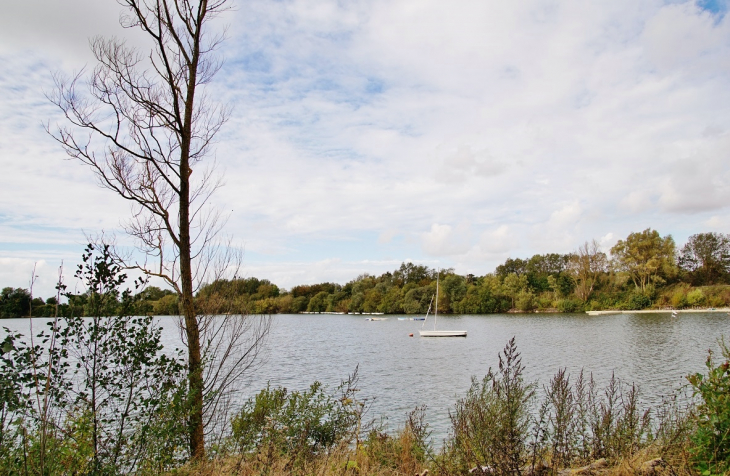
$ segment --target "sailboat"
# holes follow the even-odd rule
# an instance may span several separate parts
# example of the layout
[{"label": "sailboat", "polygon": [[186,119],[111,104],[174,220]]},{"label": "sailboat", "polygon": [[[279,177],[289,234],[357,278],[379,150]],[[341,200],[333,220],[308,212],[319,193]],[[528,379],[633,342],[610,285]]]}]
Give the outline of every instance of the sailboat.
[{"label": "sailboat", "polygon": [[[422,337],[467,337],[467,331],[449,330],[436,330],[436,325],[438,310],[439,281],[439,273],[437,270],[437,282],[435,298],[436,305],[434,315],[434,330],[419,330],[419,335]],[[427,319],[429,312],[430,314],[431,304],[427,313],[426,319]],[[426,321],[425,319],[422,328]],[[432,297],[432,304],[434,300]]]}]

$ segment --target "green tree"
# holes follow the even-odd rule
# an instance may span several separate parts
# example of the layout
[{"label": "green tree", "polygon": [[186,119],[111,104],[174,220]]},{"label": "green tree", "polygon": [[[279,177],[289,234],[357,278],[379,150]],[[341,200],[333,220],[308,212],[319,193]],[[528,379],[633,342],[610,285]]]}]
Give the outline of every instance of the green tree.
[{"label": "green tree", "polygon": [[325,291],[321,291],[311,298],[308,304],[307,308],[307,312],[326,312],[328,305],[328,298],[330,295]]},{"label": "green tree", "polygon": [[367,291],[364,295],[365,299],[363,303],[363,311],[369,313],[378,312],[381,302],[383,298],[383,295],[379,289],[374,288]]},{"label": "green tree", "polygon": [[466,282],[464,277],[454,274],[448,274],[441,282],[440,296],[441,294],[444,309],[450,312],[455,312],[455,306],[466,296],[467,288]]},{"label": "green tree", "polygon": [[355,313],[359,313],[363,312],[363,308],[365,300],[365,296],[363,292],[353,293],[350,303],[349,312]]},{"label": "green tree", "polygon": [[435,279],[433,271],[426,266],[422,265],[417,265],[411,262],[406,263],[402,263],[399,269],[394,272],[393,275],[394,280],[402,286],[408,284],[414,284],[422,286],[429,283],[431,280]]},{"label": "green tree", "polygon": [[153,304],[153,310],[154,314],[161,315],[180,315],[180,309],[179,305],[178,296],[174,294],[170,294],[162,297],[157,301]]},{"label": "green tree", "polygon": [[600,247],[596,239],[591,242],[586,242],[578,248],[576,252],[570,256],[568,269],[576,284],[575,291],[578,296],[583,302],[587,302],[594,290],[600,276],[608,271],[608,259],[605,253],[600,251]]},{"label": "green tree", "polygon": [[428,286],[415,287],[409,290],[405,295],[403,299],[403,308],[405,313],[412,314],[426,313],[430,303],[435,294],[435,284],[434,287]]},{"label": "green tree", "polygon": [[29,316],[31,307],[31,296],[27,289],[7,287],[2,289],[0,296],[0,318],[16,318]]},{"label": "green tree", "polygon": [[534,310],[537,306],[536,297],[531,291],[527,290],[522,290],[517,294],[514,305],[516,309],[526,312],[530,312]]},{"label": "green tree", "polygon": [[553,253],[542,255],[535,255],[528,260],[525,267],[525,272],[527,276],[529,286],[537,293],[548,291],[552,288],[550,286],[549,278],[559,276],[567,270],[570,256]]},{"label": "green tree", "polygon": [[518,275],[515,273],[510,273],[502,280],[502,287],[506,295],[510,297],[512,305],[511,307],[514,308],[517,295],[522,291],[526,290],[528,285],[527,276],[525,275]]},{"label": "green tree", "polygon": [[689,274],[692,284],[699,285],[714,284],[726,280],[730,272],[730,235],[713,232],[691,235],[679,254],[678,263],[680,267]]},{"label": "green tree", "polygon": [[504,264],[497,266],[495,274],[501,278],[506,278],[509,274],[514,274],[518,276],[525,274],[527,271],[527,261],[519,258],[514,259],[508,258]]},{"label": "green tree", "polygon": [[621,240],[610,250],[619,271],[628,274],[636,286],[643,293],[647,291],[647,286],[652,283],[659,284],[664,282],[665,277],[672,275],[676,266],[675,257],[675,244],[670,234],[662,238],[656,230],[647,229],[642,232],[631,233],[626,240]]},{"label": "green tree", "polygon": [[403,308],[401,294],[401,289],[396,286],[392,286],[384,295],[379,306],[379,311],[385,313],[390,314],[403,313]]}]

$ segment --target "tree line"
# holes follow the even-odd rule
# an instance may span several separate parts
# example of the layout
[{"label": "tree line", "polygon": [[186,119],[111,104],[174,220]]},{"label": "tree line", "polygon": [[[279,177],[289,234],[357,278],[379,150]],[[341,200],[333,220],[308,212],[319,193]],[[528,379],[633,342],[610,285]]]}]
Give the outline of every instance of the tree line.
[{"label": "tree line", "polygon": [[[196,308],[219,314],[260,314],[318,312],[408,314],[426,313],[435,294],[437,274],[440,282],[439,313],[477,314],[516,311],[556,310],[563,312],[610,309],[642,309],[652,307],[684,308],[696,306],[719,307],[730,304],[730,236],[713,232],[694,234],[680,250],[670,235],[662,237],[655,229],[630,234],[605,253],[596,241],[586,242],[571,253],[537,254],[527,259],[509,258],[491,273],[481,276],[455,274],[453,269],[437,270],[424,265],[403,262],[398,269],[377,276],[363,274],[343,285],[329,282],[296,286],[287,292],[265,279],[251,278],[218,279],[201,287],[195,298]],[[61,304],[55,296],[47,299],[32,297],[28,289],[5,287],[0,294],[0,317],[90,316],[89,293],[67,294],[67,301]],[[170,290],[149,286],[134,296],[133,311],[138,315],[180,315],[179,295]]]},{"label": "tree line", "polygon": [[254,278],[215,281],[202,288],[195,299],[218,312],[245,313],[284,313],[317,312],[408,314],[426,313],[436,290],[437,274],[440,282],[438,309],[440,313],[476,314],[515,311],[557,310],[563,312],[609,309],[644,309],[652,306],[682,308],[696,306],[720,307],[730,302],[730,235],[713,232],[692,235],[682,248],[678,249],[671,235],[662,236],[655,229],[632,233],[612,247],[609,254],[602,251],[596,239],[585,243],[569,254],[537,254],[527,259],[510,258],[485,276],[459,275],[452,269],[439,270],[412,263],[403,263],[398,269],[375,276],[364,274],[343,285],[328,282],[310,285],[299,285],[286,292],[268,281]]}]

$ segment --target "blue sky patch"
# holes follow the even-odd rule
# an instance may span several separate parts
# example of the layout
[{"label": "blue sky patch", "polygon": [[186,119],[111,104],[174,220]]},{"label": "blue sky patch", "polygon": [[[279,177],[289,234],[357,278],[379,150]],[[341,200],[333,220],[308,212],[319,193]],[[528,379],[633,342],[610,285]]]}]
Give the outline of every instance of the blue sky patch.
[{"label": "blue sky patch", "polygon": [[721,17],[724,16],[727,11],[728,7],[728,0],[698,0],[697,4],[699,8],[712,13]]}]

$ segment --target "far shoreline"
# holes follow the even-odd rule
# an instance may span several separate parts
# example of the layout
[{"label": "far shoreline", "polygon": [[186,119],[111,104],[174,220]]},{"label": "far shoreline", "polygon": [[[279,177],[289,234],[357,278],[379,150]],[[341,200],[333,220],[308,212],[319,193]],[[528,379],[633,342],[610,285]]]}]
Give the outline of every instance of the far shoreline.
[{"label": "far shoreline", "polygon": [[654,309],[632,310],[600,310],[584,311],[589,315],[625,314],[632,314],[671,313],[730,313],[730,308],[726,307],[722,308],[687,309]]}]

